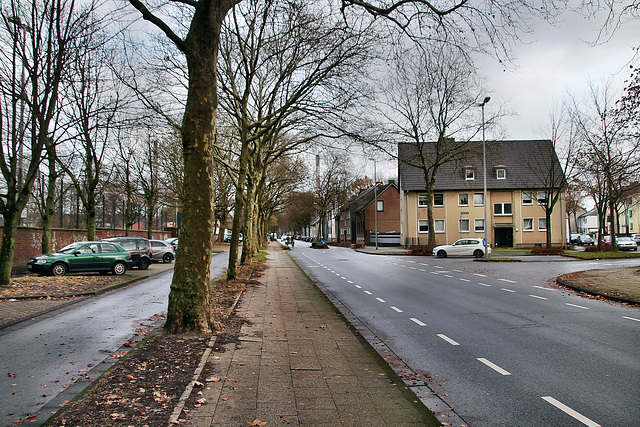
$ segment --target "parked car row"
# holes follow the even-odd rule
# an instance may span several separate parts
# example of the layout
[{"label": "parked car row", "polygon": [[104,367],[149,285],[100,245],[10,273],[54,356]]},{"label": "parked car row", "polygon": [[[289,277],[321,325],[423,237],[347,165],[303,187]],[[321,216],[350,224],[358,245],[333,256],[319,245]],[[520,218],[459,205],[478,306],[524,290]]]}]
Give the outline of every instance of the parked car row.
[{"label": "parked car row", "polygon": [[107,238],[100,241],[86,242],[75,242],[53,253],[40,255],[31,258],[26,265],[30,272],[45,275],[59,276],[75,272],[99,272],[103,274],[111,273],[115,275],[122,275],[129,269],[136,267],[142,270],[146,270],[152,262],[161,262],[170,263],[175,259],[175,249],[173,242],[177,246],[177,238],[171,239],[171,242],[159,240],[150,240],[140,237],[125,236]]}]

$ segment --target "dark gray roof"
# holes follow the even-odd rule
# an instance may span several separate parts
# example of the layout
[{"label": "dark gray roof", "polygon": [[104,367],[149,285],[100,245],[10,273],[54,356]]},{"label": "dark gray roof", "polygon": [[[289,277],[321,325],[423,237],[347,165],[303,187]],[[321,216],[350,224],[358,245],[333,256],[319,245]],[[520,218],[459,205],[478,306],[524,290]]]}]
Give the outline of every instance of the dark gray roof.
[{"label": "dark gray roof", "polygon": [[[548,140],[525,140],[521,141],[486,141],[487,175],[487,188],[491,190],[536,189],[549,188],[552,176],[557,187],[565,182],[564,176],[552,143]],[[435,190],[481,190],[483,186],[482,141],[470,141],[465,144],[464,154],[459,156],[454,160],[440,165],[436,178]],[[425,180],[423,170],[406,162],[414,162],[418,151],[415,144],[401,142],[398,146],[399,163],[398,164],[400,189],[404,191],[417,191],[425,189]],[[465,179],[464,171],[468,168],[474,169],[475,179],[471,180]],[[495,170],[503,167],[506,171],[506,179],[497,179]],[[434,144],[425,144],[423,152],[427,153],[430,149],[434,148]]]},{"label": "dark gray roof", "polygon": [[351,211],[362,211],[370,204],[374,201],[376,194],[375,190],[377,186],[377,195],[379,196],[390,187],[395,187],[397,192],[397,185],[393,182],[386,183],[388,184],[379,183],[365,190],[353,199],[351,206]]}]

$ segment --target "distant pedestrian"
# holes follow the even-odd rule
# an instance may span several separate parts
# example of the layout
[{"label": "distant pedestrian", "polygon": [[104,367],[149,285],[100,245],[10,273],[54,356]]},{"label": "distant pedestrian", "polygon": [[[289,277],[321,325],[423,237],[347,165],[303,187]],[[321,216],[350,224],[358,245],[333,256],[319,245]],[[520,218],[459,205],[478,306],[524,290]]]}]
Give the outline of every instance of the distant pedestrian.
[{"label": "distant pedestrian", "polygon": [[295,240],[293,237],[291,240],[291,248],[293,249],[295,245]]}]

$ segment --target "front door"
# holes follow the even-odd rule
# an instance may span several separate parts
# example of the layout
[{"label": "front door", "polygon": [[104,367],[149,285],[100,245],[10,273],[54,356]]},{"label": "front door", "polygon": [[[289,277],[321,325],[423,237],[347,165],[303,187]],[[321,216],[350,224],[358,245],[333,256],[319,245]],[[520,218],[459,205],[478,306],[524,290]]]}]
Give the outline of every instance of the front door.
[{"label": "front door", "polygon": [[509,228],[505,227],[506,228],[495,228],[495,248],[513,248],[513,228]]}]

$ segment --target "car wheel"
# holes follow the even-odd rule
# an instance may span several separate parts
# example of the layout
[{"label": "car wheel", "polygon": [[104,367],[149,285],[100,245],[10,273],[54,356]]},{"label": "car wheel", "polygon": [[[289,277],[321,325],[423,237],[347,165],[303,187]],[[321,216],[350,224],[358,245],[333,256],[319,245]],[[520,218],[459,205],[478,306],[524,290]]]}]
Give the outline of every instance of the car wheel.
[{"label": "car wheel", "polygon": [[440,250],[437,252],[437,256],[440,258],[444,258],[448,256],[447,255],[446,251],[442,250]]},{"label": "car wheel", "polygon": [[173,258],[171,254],[169,253],[165,253],[163,256],[163,261],[164,263],[168,263],[172,262]]},{"label": "car wheel", "polygon": [[127,268],[125,263],[120,261],[115,263],[112,267],[112,273],[115,275],[122,275],[126,272]]},{"label": "car wheel", "polygon": [[51,275],[54,276],[64,276],[67,272],[67,268],[65,264],[63,263],[55,263],[51,268]]},{"label": "car wheel", "polygon": [[138,268],[141,270],[145,270],[149,268],[150,262],[147,258],[141,258],[138,263]]},{"label": "car wheel", "polygon": [[484,256],[484,252],[482,250],[478,249],[476,249],[473,254],[475,258],[482,258]]}]

